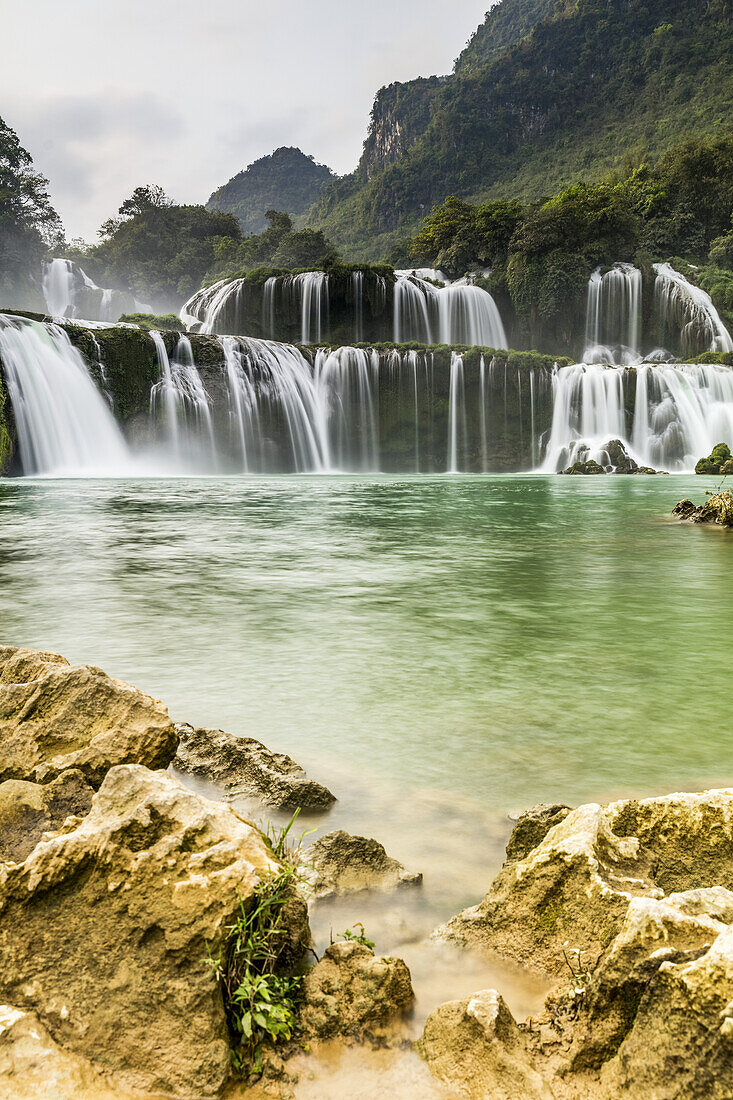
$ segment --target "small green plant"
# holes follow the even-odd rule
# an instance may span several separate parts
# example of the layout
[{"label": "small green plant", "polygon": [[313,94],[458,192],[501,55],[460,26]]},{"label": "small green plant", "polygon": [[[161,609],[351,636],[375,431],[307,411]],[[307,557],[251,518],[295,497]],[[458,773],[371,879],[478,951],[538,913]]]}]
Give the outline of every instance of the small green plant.
[{"label": "small green plant", "polygon": [[357,942],[373,950],[375,946],[374,942],[367,938],[364,926],[361,922],[358,922],[338,935],[342,940]]},{"label": "small green plant", "polygon": [[222,991],[230,1040],[232,1063],[235,1072],[244,1077],[258,1076],[262,1071],[264,1044],[291,1040],[294,1031],[297,1009],[301,994],[302,977],[281,974],[288,946],[285,911],[295,885],[299,846],[288,847],[288,835],[298,815],[297,810],[289,824],[277,832],[268,828],[267,833],[273,852],[282,863],[282,870],[262,879],[249,899],[239,898],[239,911],[233,924],[227,928],[225,938],[216,956],[209,955],[209,963]]}]

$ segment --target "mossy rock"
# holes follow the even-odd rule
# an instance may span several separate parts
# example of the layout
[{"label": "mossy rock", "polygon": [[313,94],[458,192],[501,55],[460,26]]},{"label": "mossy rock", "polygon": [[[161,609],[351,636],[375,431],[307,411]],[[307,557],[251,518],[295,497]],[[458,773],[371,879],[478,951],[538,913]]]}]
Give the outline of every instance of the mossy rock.
[{"label": "mossy rock", "polygon": [[732,458],[729,446],[725,443],[719,443],[714,447],[710,456],[701,458],[697,463],[695,469],[696,474],[703,474],[714,475],[726,472],[733,472],[733,464],[728,470],[723,471],[723,466],[730,463]]},{"label": "mossy rock", "polygon": [[576,462],[562,473],[572,475],[585,475],[606,474],[604,468],[593,459],[583,462]]}]

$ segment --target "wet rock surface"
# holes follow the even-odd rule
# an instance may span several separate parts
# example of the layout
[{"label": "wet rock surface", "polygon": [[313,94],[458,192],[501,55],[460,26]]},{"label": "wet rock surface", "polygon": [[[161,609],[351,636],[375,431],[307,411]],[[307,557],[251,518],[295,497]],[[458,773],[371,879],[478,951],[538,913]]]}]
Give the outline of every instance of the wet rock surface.
[{"label": "wet rock surface", "polygon": [[695,474],[701,474],[714,475],[727,474],[733,472],[733,461],[729,446],[725,443],[719,443],[713,449],[711,455],[699,459],[695,468]]},{"label": "wet rock surface", "polygon": [[441,1006],[430,1015],[416,1047],[434,1075],[457,1094],[477,1100],[487,1097],[497,1100],[552,1100],[553,1094],[549,1085],[532,1066],[525,1033],[520,1029],[506,1004],[497,991],[492,989],[479,992],[466,999],[449,1002]]},{"label": "wet rock surface", "polygon": [[246,900],[275,863],[261,835],[227,806],[209,802],[188,791],[174,778],[137,765],[113,767],[94,797],[91,810],[75,829],[39,843],[21,865],[0,864],[0,1000],[36,1014],[61,1047],[92,1060],[98,1070],[115,1073],[126,1086],[181,1096],[217,1096],[229,1075],[229,1047],[220,992],[205,961],[208,942],[215,951],[242,898]]},{"label": "wet rock surface", "polygon": [[675,507],[672,514],[681,519],[703,524],[713,524],[724,527],[733,527],[733,492],[727,491],[712,493],[703,505],[697,506],[687,498],[679,502]]},{"label": "wet rock surface", "polygon": [[72,666],[60,655],[12,647],[0,647],[0,780],[17,779],[48,783],[69,768],[80,770],[92,786],[98,787],[111,766],[124,763],[141,764],[154,769],[167,767],[175,754],[178,738],[164,705],[131,686],[108,676],[100,669],[87,665]]},{"label": "wet rock surface", "polygon": [[419,886],[422,881],[422,874],[407,871],[402,864],[389,856],[383,846],[375,839],[353,836],[341,829],[328,834],[318,840],[302,853],[302,873],[306,892],[316,899],[356,893],[366,890],[387,890],[408,886]]},{"label": "wet rock surface", "polygon": [[220,786],[229,796],[246,795],[255,797],[271,808],[319,812],[329,808],[337,799],[324,785],[308,778],[300,766],[287,755],[273,752],[254,738],[236,737],[223,731],[203,728],[194,729],[191,725],[183,724],[176,727],[179,738],[178,750],[174,764],[178,770],[205,778]]},{"label": "wet rock surface", "polygon": [[[521,1034],[518,1041],[494,994],[489,1000],[497,1025],[479,1032],[463,1001],[444,1006],[431,1016],[418,1046],[433,1072],[462,1096],[498,1095],[489,1075],[513,1056],[529,1079],[515,1084],[516,1096],[534,1096],[534,1072],[556,1100],[633,1098],[723,1100],[733,1093],[733,789],[585,806],[564,815],[529,853],[521,834],[513,849],[519,859],[506,863],[483,902],[448,923],[439,934],[555,974],[558,982],[540,1015],[515,1026]],[[529,810],[527,820],[547,823],[548,811],[566,811],[565,806]],[[435,1029],[440,1016],[448,1022],[447,1030]]]},{"label": "wet rock surface", "polygon": [[303,1002],[299,1015],[299,1033],[306,1042],[323,1041],[335,1038],[362,1039],[375,1036],[387,1025],[392,1024],[410,1011],[414,1001],[410,972],[403,960],[386,956],[376,956],[368,946],[353,941],[333,944],[327,948],[321,960],[306,975],[303,987]]}]

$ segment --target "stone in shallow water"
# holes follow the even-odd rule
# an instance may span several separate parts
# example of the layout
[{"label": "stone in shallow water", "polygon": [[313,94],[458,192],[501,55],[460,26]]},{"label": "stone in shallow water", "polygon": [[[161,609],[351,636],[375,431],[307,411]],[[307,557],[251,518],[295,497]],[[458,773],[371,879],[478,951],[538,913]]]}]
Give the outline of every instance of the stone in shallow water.
[{"label": "stone in shallow water", "polygon": [[304,851],[302,855],[302,873],[309,892],[316,898],[349,894],[371,889],[387,890],[403,886],[416,886],[422,883],[422,874],[407,871],[402,864],[389,856],[383,846],[375,839],[353,836],[342,830],[338,830],[325,835]]},{"label": "stone in shallow water", "polygon": [[432,1073],[456,1094],[477,1100],[489,1098],[495,1100],[552,1100],[553,1094],[549,1086],[532,1066],[525,1039],[502,997],[493,989],[480,991],[469,998],[443,1004],[428,1017],[423,1034],[416,1044],[417,1050],[426,1061]]},{"label": "stone in shallow water", "polygon": [[617,802],[605,807],[593,804],[577,808],[549,830],[538,846],[521,859],[505,865],[482,902],[455,917],[435,934],[518,961],[544,973],[561,975],[566,969],[566,946],[580,951],[585,966],[591,968],[618,932],[633,897],[662,897],[665,892],[719,886],[733,889],[733,791],[723,790]]},{"label": "stone in shallow water", "polygon": [[409,969],[402,959],[376,955],[366,946],[354,941],[332,944],[326,950],[321,960],[306,975],[303,985],[304,1000],[298,1018],[299,1035],[305,1041],[323,1041],[339,1037],[361,1039],[380,1031],[406,1014],[413,1006],[414,996]]},{"label": "stone in shallow water", "polygon": [[302,768],[286,754],[273,752],[255,739],[230,735],[221,730],[201,728],[195,729],[187,724],[178,725],[179,745],[174,767],[181,771],[203,777],[222,787],[229,794],[253,795],[272,808],[287,810],[301,809],[314,811],[326,809],[336,801],[335,796],[324,786],[308,778]]},{"label": "stone in shallow water", "polygon": [[[183,1097],[215,1097],[229,1075],[229,1046],[220,991],[206,960],[208,942],[215,956],[242,898],[245,904],[262,877],[278,867],[261,834],[228,806],[198,797],[169,775],[133,765],[112,768],[94,797],[91,810],[75,829],[39,843],[22,864],[0,864],[0,999],[24,1011],[34,1011],[60,1047],[90,1059],[101,1072],[112,1073],[126,1086]],[[308,938],[305,904],[297,901],[289,915],[288,935],[293,953]]]},{"label": "stone in shallow water", "polygon": [[563,804],[555,804],[549,805],[539,804],[523,812],[517,817],[515,825],[506,847],[506,856],[508,861],[516,861],[524,858],[536,847],[541,843],[551,828],[567,817],[572,808]]},{"label": "stone in shallow water", "polygon": [[175,753],[178,738],[166,709],[161,703],[126,683],[111,678],[98,668],[84,665],[72,666],[60,655],[13,647],[0,647],[0,780],[19,779],[47,783],[67,769],[79,769],[94,787],[98,787],[111,766],[124,763],[143,764],[151,768],[167,768]]}]

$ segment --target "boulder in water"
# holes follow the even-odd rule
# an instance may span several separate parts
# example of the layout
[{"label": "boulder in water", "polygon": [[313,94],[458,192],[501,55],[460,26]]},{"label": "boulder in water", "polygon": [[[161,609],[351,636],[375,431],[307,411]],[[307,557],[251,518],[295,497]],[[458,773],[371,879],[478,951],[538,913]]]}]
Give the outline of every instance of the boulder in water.
[{"label": "boulder in water", "polygon": [[303,982],[303,1001],[298,1020],[299,1035],[306,1041],[323,1041],[339,1037],[359,1039],[374,1035],[400,1019],[412,1008],[414,997],[409,969],[402,959],[376,955],[368,946],[355,941],[330,944],[317,965],[310,970]]},{"label": "boulder in water", "polygon": [[731,452],[729,446],[725,443],[719,443],[714,447],[710,456],[701,458],[697,463],[695,469],[696,474],[717,475],[728,471],[724,471],[723,467],[731,461]]},{"label": "boulder in water", "polygon": [[542,842],[551,828],[562,821],[572,812],[572,808],[563,804],[539,804],[519,815],[506,847],[506,861],[515,861],[523,859]]},{"label": "boulder in water", "polygon": [[506,863],[482,902],[458,915],[437,931],[436,935],[520,962],[541,973],[560,975],[567,967],[566,944],[579,951],[590,968],[618,932],[632,897],[662,898],[666,892],[720,886],[733,890],[733,789],[695,795],[672,795],[657,799],[629,800],[603,807],[593,804],[579,807],[551,828],[535,848],[518,861]]},{"label": "boulder in water", "polygon": [[230,795],[252,795],[271,808],[287,810],[321,811],[330,807],[336,800],[334,795],[324,786],[308,778],[302,768],[286,754],[272,752],[254,738],[232,736],[221,730],[198,728],[183,724],[177,727],[179,742],[175,765],[178,770],[203,777],[222,787]]},{"label": "boulder in water", "polygon": [[[246,906],[261,878],[279,867],[261,834],[228,806],[198,797],[171,776],[133,764],[111,768],[93,799],[91,810],[75,828],[39,842],[22,864],[4,863],[0,875],[0,1001],[25,1012],[34,1012],[56,1042],[68,1052],[90,1059],[98,1069],[113,1074],[122,1086],[178,1097],[213,1097],[219,1094],[229,1075],[230,1053],[222,999],[212,969],[206,964],[207,944],[215,956],[242,901]],[[307,921],[303,902],[292,911],[288,934],[294,944],[306,939]]]},{"label": "boulder in water", "polygon": [[520,1029],[505,1002],[496,990],[489,989],[476,993],[468,998],[442,1004],[428,1018],[422,1035],[416,1044],[417,1051],[425,1060],[434,1076],[458,1095],[472,1098],[489,1097],[494,1100],[551,1100],[554,1095],[549,1085],[532,1066],[525,1033]]},{"label": "boulder in water", "polygon": [[349,894],[371,889],[389,890],[398,887],[419,885],[422,881],[422,874],[409,872],[396,860],[390,857],[382,845],[376,840],[363,837],[353,836],[342,830],[337,830],[322,837],[303,852],[301,869],[306,890],[315,898]]},{"label": "boulder in water", "polygon": [[101,669],[85,665],[72,666],[58,654],[0,646],[0,780],[16,779],[47,783],[69,769],[79,770],[96,789],[112,765],[127,763],[143,764],[153,769],[167,767],[175,755],[178,736],[163,704],[126,683],[110,678]]},{"label": "boulder in water", "polygon": [[696,523],[711,524],[726,527],[733,527],[733,492],[728,491],[711,494],[705,504],[699,507],[695,506],[693,502],[688,499],[681,500],[675,507],[672,514],[683,520],[691,520]]},{"label": "boulder in water", "polygon": [[605,474],[606,472],[604,468],[594,460],[590,459],[589,460],[576,462],[562,472],[568,475],[584,475]]}]

